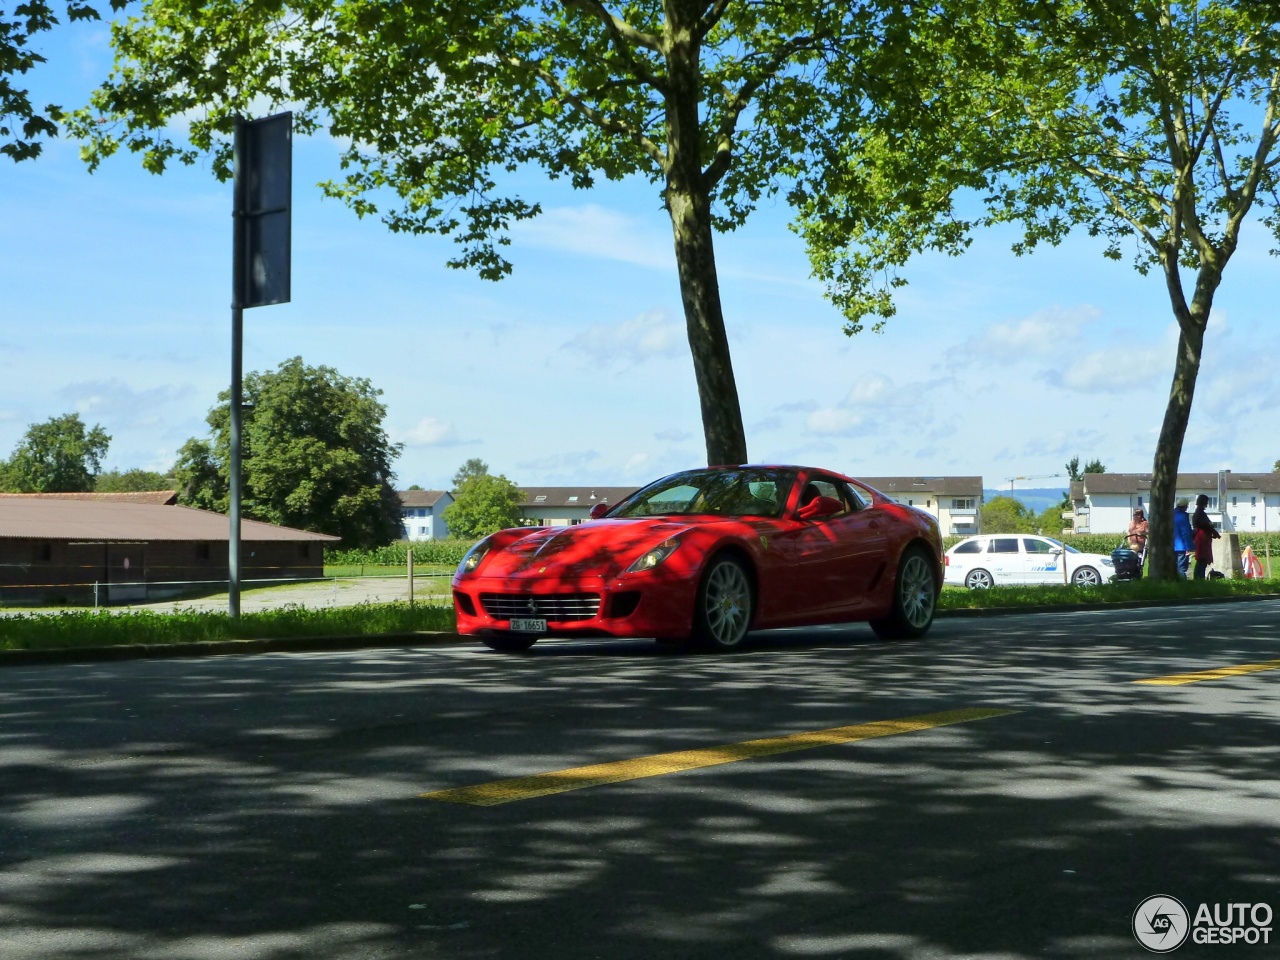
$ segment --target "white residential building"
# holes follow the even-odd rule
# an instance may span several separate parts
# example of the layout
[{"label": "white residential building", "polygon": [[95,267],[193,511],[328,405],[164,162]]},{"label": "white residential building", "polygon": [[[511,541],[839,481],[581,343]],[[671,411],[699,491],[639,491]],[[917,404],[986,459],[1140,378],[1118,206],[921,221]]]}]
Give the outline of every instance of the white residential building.
[{"label": "white residential building", "polygon": [[979,533],[981,512],[983,501],[983,478],[979,476],[891,477],[863,477],[852,475],[861,482],[878,490],[898,503],[922,509],[935,517],[944,536],[966,536]]},{"label": "white residential building", "polygon": [[449,532],[442,515],[444,509],[454,501],[453,495],[446,491],[424,490],[395,491],[401,505],[402,538],[411,541],[437,540],[449,538]]},{"label": "white residential building", "polygon": [[522,522],[529,525],[564,526],[575,525],[589,518],[591,508],[598,503],[616,504],[635,491],[635,487],[584,487],[521,487],[526,502],[521,507]]},{"label": "white residential building", "polygon": [[[1202,493],[1210,497],[1207,512],[1215,524],[1221,528],[1225,517],[1230,529],[1243,533],[1280,531],[1280,473],[1231,473],[1227,474],[1227,494],[1225,503],[1218,503],[1217,473],[1179,473],[1176,497],[1190,500],[1190,510],[1194,510],[1196,497]],[[1134,510],[1140,507],[1149,513],[1151,474],[1085,474],[1083,481],[1071,483],[1071,494],[1075,515],[1075,528],[1077,533],[1122,534],[1126,532]]]}]

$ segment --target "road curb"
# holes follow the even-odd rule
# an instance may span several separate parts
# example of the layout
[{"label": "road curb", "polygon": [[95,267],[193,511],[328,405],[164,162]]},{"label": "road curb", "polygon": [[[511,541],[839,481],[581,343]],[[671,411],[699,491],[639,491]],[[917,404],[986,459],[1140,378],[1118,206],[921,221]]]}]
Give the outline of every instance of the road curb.
[{"label": "road curb", "polygon": [[[142,659],[183,658],[290,652],[329,652],[378,648],[403,649],[475,643],[475,639],[446,630],[393,634],[210,641],[163,644],[135,644],[95,647],[58,648],[41,650],[0,650],[0,668],[8,666],[110,662]],[[1079,612],[1280,600],[1280,593],[1245,596],[1178,598],[1085,605],[1060,604],[1029,607],[960,608],[936,611],[936,619],[983,618],[1027,614]]]}]

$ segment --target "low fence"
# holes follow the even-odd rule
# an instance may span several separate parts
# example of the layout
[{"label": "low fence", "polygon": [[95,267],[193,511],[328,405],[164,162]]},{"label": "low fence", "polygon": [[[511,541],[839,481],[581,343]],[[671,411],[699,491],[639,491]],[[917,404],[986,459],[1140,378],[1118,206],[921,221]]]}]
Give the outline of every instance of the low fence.
[{"label": "low fence", "polygon": [[[240,580],[242,603],[262,608],[290,605],[313,606],[341,606],[365,603],[423,603],[448,601],[452,572],[408,572],[397,575],[244,578]],[[230,582],[225,579],[191,580],[182,579],[164,580],[140,580],[31,583],[0,585],[0,608],[12,613],[36,607],[94,608],[148,606],[159,604],[176,604],[185,608],[226,609]]]}]

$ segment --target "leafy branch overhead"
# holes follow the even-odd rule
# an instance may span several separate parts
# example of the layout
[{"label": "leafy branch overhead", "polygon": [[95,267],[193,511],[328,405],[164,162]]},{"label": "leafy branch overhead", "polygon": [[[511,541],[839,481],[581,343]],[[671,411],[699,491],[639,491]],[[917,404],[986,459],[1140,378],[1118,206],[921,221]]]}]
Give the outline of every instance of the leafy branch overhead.
[{"label": "leafy branch overhead", "polygon": [[[950,199],[954,187],[976,182],[956,160],[951,123],[974,111],[982,85],[965,79],[998,63],[981,0],[955,0],[916,8],[888,2],[799,4],[772,0],[647,0],[612,6],[601,0],[453,0],[430,5],[363,0],[210,0],[150,0],[141,17],[114,25],[117,70],[72,122],[91,167],[121,148],[136,152],[152,172],[211,153],[217,175],[228,177],[234,117],[289,107],[301,132],[325,131],[343,146],[339,175],[322,186],[362,216],[380,216],[395,232],[448,235],[459,245],[449,263],[497,280],[510,271],[510,227],[541,212],[539,202],[526,194],[529,168],[586,189],[601,179],[647,178],[669,218],[710,462],[743,462],[746,447],[719,293],[712,234],[739,227],[760,204],[783,200],[793,208],[817,273],[855,332],[866,315],[890,316],[897,270],[919,249],[962,250],[966,225],[953,216]],[[185,134],[179,141],[169,131],[176,120]]]},{"label": "leafy branch overhead", "polygon": [[[65,116],[60,105],[50,104],[38,108],[31,102],[29,89],[15,84],[15,78],[25,76],[47,60],[36,47],[37,35],[51,30],[60,23],[53,4],[45,0],[24,0],[8,15],[0,9],[0,153],[16,162],[37,157],[42,151],[41,138],[58,136],[58,124]],[[96,7],[81,0],[68,0],[62,5],[68,22],[98,20],[100,16]],[[124,9],[129,0],[109,0],[112,10]]]}]

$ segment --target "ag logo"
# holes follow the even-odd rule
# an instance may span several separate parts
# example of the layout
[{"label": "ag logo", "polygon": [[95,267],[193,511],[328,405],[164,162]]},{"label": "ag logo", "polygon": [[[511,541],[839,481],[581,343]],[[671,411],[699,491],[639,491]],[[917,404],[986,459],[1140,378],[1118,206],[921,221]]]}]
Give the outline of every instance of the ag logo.
[{"label": "ag logo", "polygon": [[1156,895],[1146,899],[1139,904],[1133,916],[1132,927],[1135,937],[1144,948],[1155,953],[1169,953],[1181,946],[1187,938],[1189,931],[1189,915],[1183,904],[1175,898],[1165,895]]}]

